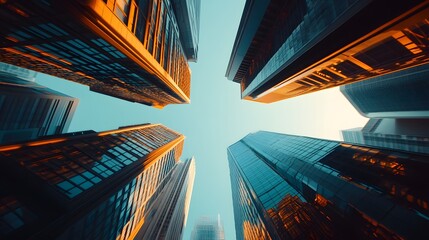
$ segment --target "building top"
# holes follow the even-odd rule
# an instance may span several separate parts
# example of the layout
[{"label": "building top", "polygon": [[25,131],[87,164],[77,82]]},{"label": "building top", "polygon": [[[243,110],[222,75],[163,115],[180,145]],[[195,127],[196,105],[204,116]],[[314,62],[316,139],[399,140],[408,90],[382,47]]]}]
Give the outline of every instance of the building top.
[{"label": "building top", "polygon": [[188,21],[189,29],[188,34],[180,34],[178,21],[170,1],[159,0],[141,1],[130,1],[98,0],[82,1],[77,0],[58,3],[54,1],[6,1],[0,9],[0,18],[8,19],[11,24],[1,21],[0,34],[4,42],[0,51],[2,61],[90,86],[90,90],[126,100],[161,108],[167,104],[190,103],[191,73],[180,37],[192,33],[191,42],[193,47],[197,46],[198,25],[194,17],[200,17],[196,10],[199,2],[195,2],[192,12],[176,11],[180,14],[188,13],[182,18]]},{"label": "building top", "polygon": [[[425,1],[390,2],[386,1],[360,1],[356,0],[332,4],[326,1],[289,1],[273,0],[266,2],[248,0],[246,5],[234,45],[226,74],[227,78],[241,84],[242,99],[268,103],[273,102],[320,90],[345,84],[419,65],[427,62],[428,48],[429,42],[423,37],[426,33],[427,25],[425,19],[429,11],[429,2]],[[388,3],[390,11],[384,11]],[[268,5],[255,8],[259,4]],[[376,17],[372,16],[374,12],[378,13]]]},{"label": "building top", "polygon": [[252,41],[254,37],[257,33],[260,25],[264,17],[265,12],[270,2],[271,1],[257,0],[248,0],[245,5],[239,27],[237,33],[233,48],[228,65],[226,73],[226,77],[230,80],[240,83],[241,79],[243,75],[243,70],[237,73],[241,67],[242,62],[244,61],[249,65],[251,60],[245,54],[253,49],[248,49],[253,45]]},{"label": "building top", "polygon": [[53,135],[67,132],[72,120],[75,111],[79,103],[78,99],[38,84],[34,80],[35,73],[29,70],[2,63],[0,66],[0,143],[5,144],[34,139],[48,135]]},{"label": "building top", "polygon": [[212,220],[211,218],[206,216],[200,217],[194,226],[191,237],[192,240],[225,240],[223,226],[220,220],[220,216],[218,214],[218,218],[216,220]]},{"label": "building top", "polygon": [[[146,218],[147,211],[168,182],[170,171],[179,160],[182,152],[184,136],[157,124],[144,124],[146,125],[126,127],[115,130],[100,132],[84,132],[80,134],[57,136],[40,140],[0,147],[1,183],[8,183],[8,189],[12,192],[7,192],[5,201],[0,183],[0,214],[9,216],[5,221],[14,228],[11,232],[0,228],[0,236],[12,239],[26,239],[30,237],[40,239],[113,239],[120,238],[125,239],[136,234]],[[27,224],[15,224],[19,221],[8,213],[15,211],[25,221],[22,211],[13,209],[21,206],[6,208],[15,197],[33,212],[37,220]],[[90,223],[92,228],[82,227]]]},{"label": "building top", "polygon": [[28,81],[35,81],[35,78],[37,74],[37,72],[33,71],[23,68],[5,63],[0,63],[0,73],[10,74]]},{"label": "building top", "polygon": [[187,57],[188,61],[197,62],[198,54],[199,35],[200,25],[200,18],[201,0],[173,0],[173,5],[176,15],[178,22],[180,33],[180,37],[183,47],[185,53]]},{"label": "building top", "polygon": [[362,116],[370,118],[429,118],[429,64],[422,65],[410,68],[400,71],[372,78],[367,80],[339,87],[342,93]]}]

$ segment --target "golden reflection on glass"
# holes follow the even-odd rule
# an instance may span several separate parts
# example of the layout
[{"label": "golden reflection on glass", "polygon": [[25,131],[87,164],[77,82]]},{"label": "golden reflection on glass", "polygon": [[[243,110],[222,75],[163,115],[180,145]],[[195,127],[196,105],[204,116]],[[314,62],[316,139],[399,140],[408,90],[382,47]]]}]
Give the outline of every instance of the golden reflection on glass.
[{"label": "golden reflection on glass", "polygon": [[[287,193],[284,198],[278,203],[276,207],[269,209],[267,212],[270,216],[275,224],[278,231],[281,235],[280,238],[295,239],[329,239],[334,237],[334,226],[333,226],[330,218],[320,212],[320,210],[311,203],[304,202],[297,196],[293,196]],[[317,194],[314,202],[323,207],[327,206],[328,200]]]},{"label": "golden reflection on glass", "polygon": [[249,240],[258,240],[263,239],[268,240],[273,239],[267,234],[266,230],[259,226],[253,224],[248,221],[244,221],[243,224],[243,233],[244,239]]}]

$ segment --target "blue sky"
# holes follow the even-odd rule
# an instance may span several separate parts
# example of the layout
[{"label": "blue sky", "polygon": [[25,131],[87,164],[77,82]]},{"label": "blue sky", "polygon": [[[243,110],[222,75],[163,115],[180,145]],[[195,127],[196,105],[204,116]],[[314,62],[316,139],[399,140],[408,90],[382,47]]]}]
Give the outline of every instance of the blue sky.
[{"label": "blue sky", "polygon": [[195,155],[196,163],[196,176],[187,226],[184,233],[184,239],[189,239],[194,224],[200,216],[209,216],[215,219],[219,213],[225,229],[225,239],[235,239],[235,233],[226,148],[250,132],[264,130],[338,140],[340,137],[339,130],[363,126],[367,120],[360,116],[336,88],[322,91],[267,105],[241,100],[239,85],[227,80],[224,76],[245,2],[244,0],[229,1],[225,0],[209,1],[202,0],[200,37],[198,63],[191,63],[192,76],[191,95],[191,104],[183,105],[170,105],[161,110],[117,99],[89,91],[88,87],[39,73],[36,82],[69,95],[79,98],[80,102],[70,127],[69,131],[91,130],[100,131],[107,130],[133,124],[150,123],[160,123],[187,136],[182,160]]}]

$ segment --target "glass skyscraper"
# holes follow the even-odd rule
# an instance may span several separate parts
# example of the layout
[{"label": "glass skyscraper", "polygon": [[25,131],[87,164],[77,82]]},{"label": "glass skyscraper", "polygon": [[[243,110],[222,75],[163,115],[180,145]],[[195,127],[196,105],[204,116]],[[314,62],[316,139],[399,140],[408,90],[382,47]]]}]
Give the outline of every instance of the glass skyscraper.
[{"label": "glass skyscraper", "polygon": [[347,142],[367,145],[429,154],[429,69],[427,64],[415,67],[401,71],[372,78],[368,80],[347,85],[341,86],[340,90],[349,101],[361,115],[371,118],[363,128],[355,128],[342,131],[343,139]]},{"label": "glass skyscraper", "polygon": [[189,61],[197,62],[198,52],[199,34],[200,22],[200,16],[201,0],[173,0],[173,5],[177,16],[177,20],[180,24],[180,31],[181,29],[180,39],[185,53]]},{"label": "glass skyscraper", "polygon": [[185,227],[190,203],[195,175],[195,161],[193,158],[183,162],[179,162],[171,172],[166,185],[159,195],[157,199],[153,204],[149,210],[144,224],[135,238],[136,239],[178,240],[182,239],[183,228]]},{"label": "glass skyscraper", "polygon": [[351,84],[340,87],[341,92],[362,116],[370,118],[400,118],[404,119],[429,118],[429,65],[425,64],[420,66],[410,68],[398,72],[392,73]]},{"label": "glass skyscraper", "polygon": [[429,235],[427,231],[429,224],[429,179],[427,173],[429,169],[429,161],[427,156],[398,151],[366,147],[327,140],[267,132],[256,132],[248,135],[228,148],[228,152],[236,229],[236,239],[427,239]]},{"label": "glass skyscraper", "polygon": [[169,203],[168,214],[163,216],[170,217],[170,223],[164,222],[161,233],[172,231],[180,232],[184,222],[183,217],[187,208],[182,196],[189,197],[189,188],[184,187],[185,182],[192,180],[192,160],[184,164],[176,164],[182,152],[184,136],[158,124],[146,124],[119,128],[115,130],[100,132],[89,131],[65,134],[40,140],[11,145],[0,146],[0,219],[1,223],[0,239],[135,239],[145,225],[151,223],[146,221],[151,211],[165,196],[165,191],[171,191],[171,183],[179,188],[172,190],[176,200]]},{"label": "glass skyscraper", "polygon": [[224,240],[225,238],[224,236],[224,232],[222,224],[220,220],[220,216],[218,214],[218,218],[217,220],[213,220],[208,217],[202,217],[198,219],[193,228],[191,236],[191,240]]},{"label": "glass skyscraper", "polygon": [[0,6],[0,61],[52,75],[89,86],[90,90],[115,97],[160,108],[168,104],[189,103],[191,74],[187,60],[196,61],[198,44],[199,16],[199,1],[159,0],[106,0],[38,1],[18,0],[16,1],[1,1]]},{"label": "glass skyscraper", "polygon": [[43,136],[59,134],[67,132],[73,116],[79,102],[77,98],[71,97],[38,84],[34,82],[35,72],[4,63],[0,63],[0,144],[10,143],[35,139]]},{"label": "glass skyscraper", "polygon": [[312,0],[287,1],[277,0],[264,1],[259,0],[247,0],[226,72],[227,79],[241,84],[241,98],[248,100],[269,103],[332,87],[354,82],[419,65],[428,62],[428,29],[429,2],[424,0],[408,1],[368,0],[328,0],[324,1]]}]

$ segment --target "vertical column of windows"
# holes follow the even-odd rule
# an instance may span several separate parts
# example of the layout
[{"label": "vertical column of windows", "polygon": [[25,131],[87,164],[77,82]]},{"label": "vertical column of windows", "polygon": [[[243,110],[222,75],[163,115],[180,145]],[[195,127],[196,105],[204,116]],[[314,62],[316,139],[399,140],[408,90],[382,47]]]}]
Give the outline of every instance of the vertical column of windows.
[{"label": "vertical column of windows", "polygon": [[171,51],[170,46],[171,48],[171,42],[170,44],[171,39],[170,34],[171,36],[170,30],[171,32],[171,22],[170,18],[168,14],[166,14],[165,23],[165,31],[164,36],[165,40],[164,43],[163,56],[163,65],[164,69],[168,72],[170,72],[170,68],[169,66],[170,60],[169,55]]},{"label": "vertical column of windows", "polygon": [[156,26],[157,21],[158,5],[158,0],[153,0],[152,3],[151,10],[149,14],[148,28],[147,37],[147,43],[146,47],[148,51],[152,54],[153,54],[154,46],[154,37]]},{"label": "vertical column of windows", "polygon": [[162,66],[162,51],[164,38],[165,24],[166,13],[165,12],[165,7],[163,1],[160,1],[159,4],[159,15],[158,19],[156,33],[157,31],[156,42],[155,58]]},{"label": "vertical column of windows", "polygon": [[136,1],[132,0],[129,6],[129,14],[128,21],[127,26],[128,24],[128,29],[133,33],[137,32],[136,31],[137,22],[138,14],[138,7],[135,2]]},{"label": "vertical column of windows", "polygon": [[124,23],[126,24],[127,22],[130,5],[130,0],[116,0],[114,6],[114,12],[117,17]]},{"label": "vertical column of windows", "polygon": [[148,16],[150,8],[149,8],[151,0],[138,0],[137,3],[138,7],[137,8],[137,12],[136,17],[137,15],[135,30],[135,34],[138,39],[143,43],[146,48],[147,46],[147,42],[145,38],[145,36],[147,36],[148,27],[150,23],[148,20]]}]

